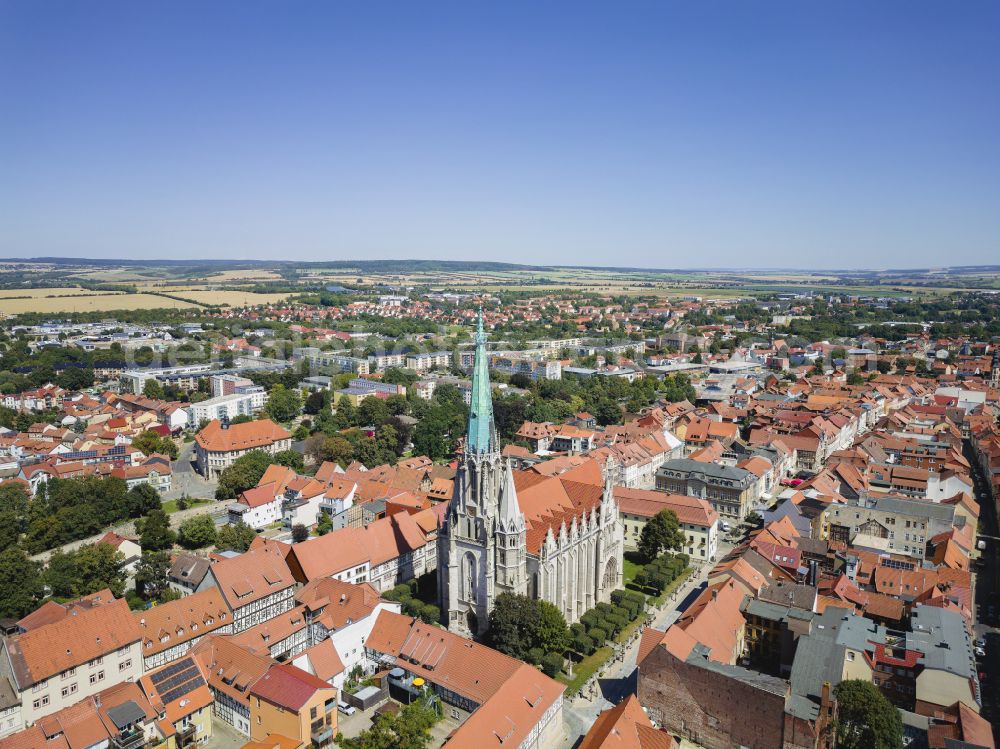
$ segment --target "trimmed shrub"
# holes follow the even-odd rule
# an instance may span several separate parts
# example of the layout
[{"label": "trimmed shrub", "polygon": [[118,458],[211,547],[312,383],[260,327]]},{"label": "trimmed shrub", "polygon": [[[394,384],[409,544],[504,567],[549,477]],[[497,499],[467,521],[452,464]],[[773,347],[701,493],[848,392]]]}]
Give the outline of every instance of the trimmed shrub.
[{"label": "trimmed shrub", "polygon": [[407,583],[400,583],[393,588],[401,597],[406,596],[412,596],[412,590],[411,586]]},{"label": "trimmed shrub", "polygon": [[584,656],[589,655],[595,650],[595,644],[593,639],[586,634],[581,634],[573,639],[573,649]]},{"label": "trimmed shrub", "polygon": [[608,637],[607,631],[599,627],[594,627],[588,630],[587,636],[591,638],[595,645],[595,647],[600,647],[607,641]]},{"label": "trimmed shrub", "polygon": [[586,632],[586,628],[584,624],[579,622],[572,624],[569,628],[572,636],[576,637]]},{"label": "trimmed shrub", "polygon": [[563,667],[564,660],[562,654],[553,652],[544,655],[541,661],[542,670],[548,677],[555,677]]},{"label": "trimmed shrub", "polygon": [[534,665],[540,665],[545,654],[542,648],[535,647],[530,649],[528,653],[528,662]]},{"label": "trimmed shrub", "polygon": [[440,608],[433,604],[424,604],[420,609],[420,617],[425,623],[432,624],[439,623],[441,616]]}]

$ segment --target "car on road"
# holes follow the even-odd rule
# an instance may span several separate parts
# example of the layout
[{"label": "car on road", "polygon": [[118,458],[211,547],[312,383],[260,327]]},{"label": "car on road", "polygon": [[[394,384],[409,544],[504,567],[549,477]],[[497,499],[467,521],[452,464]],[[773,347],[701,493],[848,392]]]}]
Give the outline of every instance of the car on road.
[{"label": "car on road", "polygon": [[974,652],[976,656],[981,658],[985,657],[986,653],[984,648],[978,646],[974,648]]},{"label": "car on road", "polygon": [[985,648],[986,644],[986,642],[984,638],[979,638],[974,641],[975,648],[976,647],[981,648]]}]

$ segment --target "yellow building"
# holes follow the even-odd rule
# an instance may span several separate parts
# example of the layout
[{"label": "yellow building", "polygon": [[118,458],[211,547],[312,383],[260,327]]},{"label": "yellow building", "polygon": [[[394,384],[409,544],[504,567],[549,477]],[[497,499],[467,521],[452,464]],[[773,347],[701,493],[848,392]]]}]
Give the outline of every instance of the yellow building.
[{"label": "yellow building", "polygon": [[140,686],[152,707],[165,717],[156,723],[164,740],[156,746],[165,749],[184,749],[206,741],[212,737],[212,716],[213,696],[207,685],[207,676],[198,662],[193,657],[189,656],[150,672],[141,677]]},{"label": "yellow building", "polygon": [[249,692],[251,727],[251,739],[256,742],[263,742],[273,733],[320,748],[333,745],[333,738],[337,732],[337,690],[322,680],[294,666],[284,664],[273,666],[259,679],[254,683]]}]

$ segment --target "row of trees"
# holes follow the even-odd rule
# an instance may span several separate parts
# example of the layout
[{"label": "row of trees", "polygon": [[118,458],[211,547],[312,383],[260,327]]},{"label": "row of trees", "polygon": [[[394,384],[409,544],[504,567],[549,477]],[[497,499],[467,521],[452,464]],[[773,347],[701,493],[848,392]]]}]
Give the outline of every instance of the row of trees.
[{"label": "row of trees", "polygon": [[645,565],[637,572],[633,580],[633,584],[637,589],[649,591],[652,595],[659,595],[676,579],[687,569],[690,560],[687,554],[664,554]]},{"label": "row of trees", "polygon": [[611,603],[599,603],[580,617],[580,621],[570,626],[572,648],[581,658],[589,655],[618,636],[625,627],[640,616],[645,608],[645,596],[635,591],[617,590],[612,592]]},{"label": "row of trees", "polygon": [[382,595],[384,599],[400,603],[404,614],[417,618],[429,624],[438,624],[441,616],[440,608],[436,604],[426,602],[413,594],[417,591],[418,580],[410,583],[401,583]]},{"label": "row of trees", "polygon": [[65,479],[51,479],[41,484],[33,499],[22,485],[10,482],[0,485],[0,548],[6,548],[22,542],[29,553],[34,554],[93,535],[110,526],[129,519],[138,518],[160,506],[160,497],[155,489],[143,483],[128,490],[125,480],[116,477],[99,478],[94,476]]}]

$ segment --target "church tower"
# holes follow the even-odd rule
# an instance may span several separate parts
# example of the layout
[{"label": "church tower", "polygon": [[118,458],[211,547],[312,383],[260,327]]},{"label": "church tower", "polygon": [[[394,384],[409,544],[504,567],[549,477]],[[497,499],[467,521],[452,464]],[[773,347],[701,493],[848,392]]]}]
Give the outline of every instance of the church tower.
[{"label": "church tower", "polygon": [[482,635],[488,628],[488,618],[497,594],[507,591],[524,593],[526,588],[526,533],[524,517],[518,503],[512,472],[502,459],[494,421],[485,334],[480,311],[475,340],[476,346],[467,434],[454,483],[454,491],[438,539],[438,586],[443,622],[450,630],[466,636]]},{"label": "church tower", "polygon": [[991,365],[991,388],[1000,388],[1000,345],[994,349]]}]

